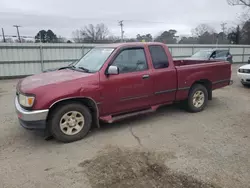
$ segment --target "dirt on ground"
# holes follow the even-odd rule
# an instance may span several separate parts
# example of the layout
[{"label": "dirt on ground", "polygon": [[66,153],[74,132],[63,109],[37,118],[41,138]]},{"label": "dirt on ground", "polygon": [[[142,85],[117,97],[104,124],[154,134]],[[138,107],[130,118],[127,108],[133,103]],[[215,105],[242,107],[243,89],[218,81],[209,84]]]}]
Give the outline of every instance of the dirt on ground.
[{"label": "dirt on ground", "polygon": [[95,157],[92,159],[86,160],[78,165],[84,168],[83,172],[86,174],[93,188],[126,188],[130,187],[137,188],[150,188],[154,187],[165,188],[212,188],[219,187],[211,184],[206,183],[191,176],[180,172],[174,171],[167,167],[164,163],[170,156],[170,158],[174,157],[171,153],[157,152],[146,151],[140,150],[133,150],[122,148],[111,147],[101,152]]}]

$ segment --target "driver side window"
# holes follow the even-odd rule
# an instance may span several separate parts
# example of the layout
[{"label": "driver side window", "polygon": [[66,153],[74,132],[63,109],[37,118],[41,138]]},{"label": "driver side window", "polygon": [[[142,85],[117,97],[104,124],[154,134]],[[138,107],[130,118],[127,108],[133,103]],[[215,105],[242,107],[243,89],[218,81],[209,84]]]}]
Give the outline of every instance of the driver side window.
[{"label": "driver side window", "polygon": [[126,49],[120,52],[119,54],[114,61],[112,65],[116,66],[119,68],[119,72],[121,73],[125,73],[141,71],[149,69],[148,68],[148,67],[144,51],[145,50],[141,48],[139,49]]}]

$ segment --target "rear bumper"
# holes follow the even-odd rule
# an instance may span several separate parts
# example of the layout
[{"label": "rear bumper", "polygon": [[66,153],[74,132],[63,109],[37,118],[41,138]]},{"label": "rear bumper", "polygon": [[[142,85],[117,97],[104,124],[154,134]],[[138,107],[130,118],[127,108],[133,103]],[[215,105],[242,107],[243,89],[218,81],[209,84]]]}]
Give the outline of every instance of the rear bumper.
[{"label": "rear bumper", "polygon": [[45,129],[46,127],[46,121],[48,114],[49,110],[48,109],[44,110],[37,110],[29,111],[22,108],[19,103],[17,97],[15,99],[15,104],[16,112],[18,116],[19,121],[21,125],[22,126],[27,129]]}]

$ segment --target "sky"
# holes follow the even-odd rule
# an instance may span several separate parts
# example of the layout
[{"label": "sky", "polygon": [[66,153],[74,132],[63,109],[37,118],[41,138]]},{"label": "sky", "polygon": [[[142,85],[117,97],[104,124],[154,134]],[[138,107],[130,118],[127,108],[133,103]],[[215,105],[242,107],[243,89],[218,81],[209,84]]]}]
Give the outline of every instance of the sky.
[{"label": "sky", "polygon": [[16,35],[16,29],[12,25],[21,25],[20,30],[20,34],[24,36],[34,36],[42,29],[51,29],[56,34],[64,37],[71,38],[73,30],[84,28],[85,25],[102,23],[106,24],[113,35],[120,36],[120,28],[118,24],[118,20],[124,20],[124,25],[125,37],[134,37],[138,34],[144,34],[151,33],[154,37],[164,30],[175,29],[178,31],[178,35],[187,35],[191,34],[191,29],[202,23],[206,23],[213,27],[220,32],[222,22],[226,22],[228,28],[238,23],[240,14],[244,12],[241,6],[229,6],[226,0],[138,0],[0,0],[0,27],[4,28],[5,35]]}]

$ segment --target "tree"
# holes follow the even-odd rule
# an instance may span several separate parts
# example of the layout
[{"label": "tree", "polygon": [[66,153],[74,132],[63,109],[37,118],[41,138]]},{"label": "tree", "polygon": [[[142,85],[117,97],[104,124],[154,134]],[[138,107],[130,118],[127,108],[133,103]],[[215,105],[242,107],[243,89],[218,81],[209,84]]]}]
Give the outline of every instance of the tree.
[{"label": "tree", "polygon": [[196,37],[198,41],[198,44],[211,44],[216,43],[218,35],[215,31],[214,28],[213,28],[206,24],[201,24],[199,25],[195,28],[191,30],[193,37]]},{"label": "tree", "polygon": [[84,39],[82,35],[81,36],[81,31],[77,29],[78,30],[73,31],[72,36],[73,34],[73,41],[76,43],[83,43],[84,41]]},{"label": "tree", "polygon": [[[119,37],[110,35],[111,36],[108,36],[106,40],[107,40],[108,43],[119,43],[120,42],[120,38]],[[126,40],[126,39],[125,38],[125,40]]]},{"label": "tree", "polygon": [[223,32],[221,32],[217,34],[217,38],[218,44],[229,44],[229,41],[227,37],[227,34]]},{"label": "tree", "polygon": [[193,36],[200,37],[206,33],[206,32],[209,33],[215,33],[215,30],[213,28],[206,24],[199,24],[197,27],[191,30]]},{"label": "tree", "polygon": [[60,36],[58,36],[56,42],[59,43],[66,43],[67,41],[68,40],[64,37]]},{"label": "tree", "polygon": [[233,28],[232,27],[231,32],[228,33],[228,38],[229,42],[235,44],[239,44],[240,42],[240,36],[241,34],[240,27],[238,24],[237,28]]},{"label": "tree", "polygon": [[35,37],[35,41],[38,42],[40,42],[45,43],[46,41],[46,31],[44,30],[40,30]]},{"label": "tree", "polygon": [[180,41],[179,40],[179,44],[197,44],[198,42],[198,38],[194,37],[182,37]]},{"label": "tree", "polygon": [[57,42],[57,37],[52,30],[48,30],[46,33],[45,38],[46,42],[50,43],[54,43]]},{"label": "tree", "polygon": [[236,6],[234,5],[239,5],[243,6],[250,7],[250,0],[227,0],[228,4],[231,5]]},{"label": "tree", "polygon": [[25,40],[25,43],[34,43],[34,41],[32,40]]},{"label": "tree", "polygon": [[240,42],[243,44],[250,44],[250,20],[246,21],[241,30],[241,37]]},{"label": "tree", "polygon": [[73,40],[78,43],[83,43],[81,42],[90,43],[103,43],[106,41],[109,34],[109,30],[108,30],[107,26],[102,23],[101,23],[94,26],[93,24],[89,24],[89,25],[84,27],[84,29],[74,31],[73,34]]},{"label": "tree", "polygon": [[143,41],[148,42],[152,42],[153,40],[153,38],[151,34],[142,35],[138,34],[137,33],[136,40],[142,42]]},{"label": "tree", "polygon": [[173,29],[172,29],[168,31],[165,31],[160,35],[155,38],[156,43],[157,42],[161,42],[171,44],[176,44],[177,42],[177,38],[176,40],[177,36],[176,35],[177,31]]},{"label": "tree", "polygon": [[46,30],[40,30],[35,37],[35,42],[50,43],[57,42],[57,37],[52,30],[44,31]]}]

